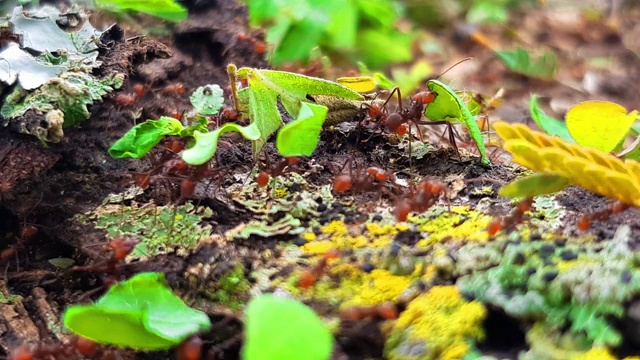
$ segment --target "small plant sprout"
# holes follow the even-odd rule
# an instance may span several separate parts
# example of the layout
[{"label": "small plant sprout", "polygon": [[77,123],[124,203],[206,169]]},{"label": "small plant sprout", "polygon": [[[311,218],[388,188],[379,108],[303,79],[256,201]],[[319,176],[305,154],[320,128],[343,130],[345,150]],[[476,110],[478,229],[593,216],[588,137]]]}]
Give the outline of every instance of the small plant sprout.
[{"label": "small plant sprout", "polygon": [[331,333],[322,321],[311,308],[293,299],[265,294],[254,298],[246,308],[245,341],[242,351],[242,359],[250,360],[328,360],[331,355],[333,344],[333,338]]},{"label": "small plant sprout", "polygon": [[166,350],[174,348],[195,334],[208,331],[211,327],[209,317],[203,312],[190,308],[167,287],[163,273],[140,273],[126,281],[114,285],[97,301],[90,305],[73,305],[67,308],[63,317],[65,327],[78,335],[103,345],[110,345],[141,350]]}]

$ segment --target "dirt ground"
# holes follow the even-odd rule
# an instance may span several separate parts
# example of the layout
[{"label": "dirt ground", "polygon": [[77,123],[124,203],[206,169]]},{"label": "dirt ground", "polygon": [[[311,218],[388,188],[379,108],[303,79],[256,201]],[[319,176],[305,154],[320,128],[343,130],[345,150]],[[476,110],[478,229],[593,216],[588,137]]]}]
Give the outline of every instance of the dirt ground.
[{"label": "dirt ground", "polygon": [[[0,302],[0,358],[5,358],[11,350],[24,343],[59,343],[70,335],[56,331],[64,306],[96,298],[102,293],[86,294],[103,284],[100,275],[57,268],[48,261],[57,258],[72,258],[76,265],[89,265],[106,259],[101,250],[108,240],[105,230],[73,216],[94,212],[108,195],[121,193],[131,187],[131,173],[149,167],[144,161],[110,159],[107,148],[134,124],[132,113],[141,108],[143,120],[180,112],[190,107],[188,97],[197,87],[212,83],[227,87],[226,64],[262,68],[269,66],[250,41],[240,41],[236,35],[243,32],[261,40],[260,32],[247,30],[247,10],[233,1],[195,1],[190,2],[190,19],[171,28],[171,36],[156,38],[135,36],[138,29],[125,27],[125,39],[100,52],[104,72],[116,69],[130,74],[121,92],[128,93],[138,82],[156,90],[173,83],[184,84],[184,95],[150,91],[133,106],[119,106],[112,97],[91,108],[92,117],[80,127],[66,130],[63,143],[43,147],[38,141],[7,128],[0,129],[0,237],[1,263],[0,292],[23,297],[20,302]],[[455,87],[491,94],[504,88],[504,104],[491,114],[491,119],[531,123],[528,108],[530,93],[539,94],[548,100],[544,110],[559,118],[575,103],[589,99],[612,100],[632,110],[640,104],[640,48],[633,48],[628,33],[637,32],[640,7],[618,15],[616,28],[601,21],[590,22],[571,13],[537,10],[511,16],[516,37],[530,48],[546,45],[558,53],[561,67],[556,81],[533,80],[510,72],[485,46],[473,40],[467,27],[453,25],[433,34],[446,49],[445,53],[431,59],[436,75],[463,57],[474,57],[449,71],[444,78]],[[300,233],[280,233],[270,236],[251,235],[244,239],[224,240],[228,233],[251,222],[257,214],[237,199],[245,196],[263,199],[255,193],[236,195],[254,165],[249,142],[230,137],[218,153],[221,175],[212,185],[199,183],[192,203],[212,211],[200,226],[210,226],[212,235],[186,254],[165,253],[126,264],[123,268],[125,276],[144,271],[164,271],[172,288],[190,304],[207,311],[215,324],[212,332],[204,336],[207,351],[219,358],[238,359],[243,316],[236,308],[203,302],[203,291],[241,263],[245,276],[263,267],[278,268],[271,279],[295,272],[299,263],[285,261],[285,243],[303,246]],[[462,159],[444,142],[434,142],[422,159],[413,159],[411,165],[394,138],[378,132],[364,133],[370,140],[362,142],[355,126],[346,125],[324,131],[314,157],[301,160],[297,167],[307,183],[287,185],[286,193],[296,202],[306,189],[319,189],[333,182],[335,176],[330,167],[338,168],[348,160],[359,167],[377,166],[394,172],[398,178],[433,177],[457,188],[452,205],[483,209],[484,215],[503,216],[513,208],[508,200],[497,196],[497,188],[526,171],[509,163],[507,155],[496,149],[492,166],[482,167],[470,146],[462,146]],[[321,228],[338,219],[346,224],[359,224],[394,207],[395,199],[384,193],[333,195],[333,205],[317,202],[317,215],[306,214],[300,226],[320,236]],[[339,330],[334,358],[382,358],[385,339],[377,321],[363,321],[344,324]],[[483,325],[487,337],[477,345],[481,352],[503,358],[515,358],[518,352],[527,348],[524,332],[515,321],[494,308]],[[606,208],[608,200],[572,186],[555,197],[565,215],[555,232],[567,237],[585,235],[575,227],[580,213]],[[612,238],[620,223],[630,225],[635,249],[640,231],[640,210],[632,208],[605,221],[595,221],[587,232],[596,242]],[[157,183],[142,194],[119,205],[151,204],[164,205],[174,203],[180,191],[175,183]],[[510,43],[505,28],[485,27],[471,30],[482,32],[496,47]],[[167,359],[174,355],[167,352],[140,354],[120,350],[118,359]],[[406,231],[395,235],[395,241],[411,249],[420,240],[420,231]],[[316,299],[305,299],[319,314],[335,313],[336,309]],[[21,239],[20,231],[28,225],[37,228],[37,234]],[[619,352],[625,356],[640,351],[633,343]],[[431,139],[438,139],[442,129],[425,129]],[[605,58],[609,64],[598,68],[588,60]],[[270,221],[276,223],[285,215],[282,211],[271,214]],[[266,145],[266,152],[275,158],[273,143]],[[341,76],[354,69],[331,69]],[[185,275],[195,273],[196,282]],[[107,21],[96,16],[93,22]]]}]

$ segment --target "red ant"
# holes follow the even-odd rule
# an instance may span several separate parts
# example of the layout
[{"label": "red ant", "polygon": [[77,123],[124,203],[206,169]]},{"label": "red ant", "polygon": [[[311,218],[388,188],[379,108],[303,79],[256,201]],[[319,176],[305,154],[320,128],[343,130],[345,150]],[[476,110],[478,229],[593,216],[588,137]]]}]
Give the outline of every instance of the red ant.
[{"label": "red ant", "polygon": [[162,88],[161,92],[165,94],[178,94],[176,95],[182,94],[185,92],[185,88],[183,84],[179,83],[172,83],[174,84],[169,84]]},{"label": "red ant", "polygon": [[124,261],[127,256],[134,250],[139,241],[133,237],[123,236],[110,241],[105,248],[105,251],[112,251],[112,256],[105,262],[101,264],[88,266],[74,266],[73,270],[77,271],[94,272],[100,272],[105,273],[104,281],[107,287],[111,286],[114,283],[120,281],[120,263]]},{"label": "red ant", "polygon": [[271,177],[276,177],[286,173],[288,169],[298,163],[298,157],[284,157],[273,166],[275,167],[261,171],[257,176],[256,181],[259,187],[265,187],[268,183]]},{"label": "red ant", "polygon": [[242,41],[246,41],[250,42],[253,46],[255,51],[259,54],[261,55],[262,54],[267,50],[267,46],[264,42],[249,36],[249,35],[243,33],[239,33],[235,35],[235,39]]},{"label": "red ant", "polygon": [[132,88],[134,91],[137,97],[139,98],[143,97],[146,93],[147,87],[144,85],[139,83],[135,83]]},{"label": "red ant", "polygon": [[316,282],[326,271],[329,260],[336,259],[340,257],[340,253],[337,249],[333,249],[326,252],[316,265],[302,273],[298,279],[297,278],[296,286],[303,289],[307,289],[313,286]]},{"label": "red ant", "polygon": [[70,358],[75,352],[85,356],[90,357],[97,355],[100,351],[99,345],[94,341],[81,337],[77,337],[70,342],[70,343],[58,345],[39,345],[33,348],[26,346],[21,346],[12,351],[8,359],[11,360],[23,360],[46,359],[57,358],[61,357],[66,358]]},{"label": "red ant", "polygon": [[611,203],[607,209],[595,213],[582,215],[577,224],[579,230],[586,231],[590,226],[593,220],[607,220],[611,215],[620,213],[630,207],[630,206],[619,201],[614,201],[616,202]]},{"label": "red ant", "polygon": [[115,99],[116,104],[120,107],[125,107],[133,105],[135,103],[136,99],[135,95],[129,94],[118,94]]},{"label": "red ant", "polygon": [[[399,188],[392,173],[377,167],[369,167],[362,171],[360,171],[357,167],[355,171],[350,166],[348,174],[342,173],[336,176],[333,185],[333,190],[339,193],[351,190],[355,192],[367,192],[386,189],[389,190],[383,185],[388,185],[394,189]],[[350,159],[348,159],[343,167],[350,165]]]},{"label": "red ant", "polygon": [[447,187],[444,183],[430,179],[425,179],[416,186],[410,189],[397,203],[394,212],[397,221],[406,221],[410,212],[415,212],[420,213],[426,211],[436,203],[440,196],[447,193]]},{"label": "red ant", "polygon": [[399,312],[397,306],[392,302],[388,301],[383,303],[369,306],[355,306],[347,308],[341,312],[340,317],[341,321],[354,321],[377,317],[386,320],[393,320],[398,318]]},{"label": "red ant", "polygon": [[515,226],[523,221],[525,212],[530,210],[533,204],[533,197],[527,197],[520,201],[510,214],[501,218],[495,218],[488,224],[487,231],[490,236],[496,235],[499,231]]}]

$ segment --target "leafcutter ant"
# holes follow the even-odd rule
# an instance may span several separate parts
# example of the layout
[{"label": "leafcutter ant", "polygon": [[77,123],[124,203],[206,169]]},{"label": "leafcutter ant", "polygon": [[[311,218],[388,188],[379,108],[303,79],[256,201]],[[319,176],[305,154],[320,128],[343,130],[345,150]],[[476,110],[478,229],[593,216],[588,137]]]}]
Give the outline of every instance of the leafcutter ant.
[{"label": "leafcutter ant", "polygon": [[582,231],[586,231],[590,226],[593,220],[607,220],[611,215],[620,213],[630,207],[630,206],[619,201],[616,201],[612,203],[604,210],[590,214],[585,214],[580,217],[577,224],[578,229]]},{"label": "leafcutter ant", "polygon": [[[273,167],[262,170],[257,176],[256,181],[259,187],[264,187],[268,184],[271,177],[276,177],[281,175],[291,170],[291,168],[298,163],[298,157],[284,157],[277,162]],[[265,157],[268,163],[268,156]]]},{"label": "leafcutter ant", "polygon": [[447,193],[447,187],[444,183],[430,179],[425,179],[417,185],[408,190],[398,201],[394,210],[394,214],[397,221],[406,221],[410,212],[415,212],[420,213],[426,211],[435,204],[442,195]]},{"label": "leafcutter ant", "polygon": [[311,268],[303,272],[297,280],[296,284],[298,288],[307,289],[313,286],[317,281],[326,271],[328,265],[328,261],[331,260],[336,259],[340,257],[340,253],[337,249],[333,249],[324,254],[317,264]]},{"label": "leafcutter ant", "polygon": [[507,229],[516,225],[522,222],[524,218],[525,212],[530,210],[533,204],[533,197],[527,197],[518,203],[518,204],[512,211],[510,214],[501,218],[495,218],[488,224],[487,231],[490,236],[496,235],[499,231]]},{"label": "leafcutter ant", "polygon": [[398,314],[399,312],[397,306],[392,302],[388,301],[383,303],[369,306],[355,306],[344,309],[339,316],[342,321],[355,321],[370,318],[379,318],[385,320],[393,320],[398,318]]}]

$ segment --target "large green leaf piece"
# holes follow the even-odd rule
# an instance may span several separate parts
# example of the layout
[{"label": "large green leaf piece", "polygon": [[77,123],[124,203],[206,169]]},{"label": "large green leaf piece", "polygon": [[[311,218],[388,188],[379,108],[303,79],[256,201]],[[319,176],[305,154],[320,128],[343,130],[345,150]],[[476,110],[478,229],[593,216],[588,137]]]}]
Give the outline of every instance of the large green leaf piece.
[{"label": "large green leaf piece", "polygon": [[194,165],[202,165],[211,159],[214,155],[216,151],[219,138],[222,134],[229,132],[238,132],[246,139],[254,141],[260,139],[260,132],[255,123],[245,127],[234,123],[226,123],[214,131],[206,132],[195,131],[193,135],[195,139],[195,144],[190,148],[182,152],[182,159],[189,164]]},{"label": "large green leaf piece", "polygon": [[322,105],[307,103],[303,103],[298,118],[284,126],[278,133],[276,141],[276,146],[280,154],[284,156],[311,156],[317,145],[322,127],[326,118],[328,108]]},{"label": "large green leaf piece", "polygon": [[470,135],[475,142],[481,156],[481,164],[488,165],[490,161],[487,155],[485,146],[481,132],[474,118],[466,104],[458,94],[447,85],[438,80],[428,80],[427,85],[428,89],[433,93],[437,94],[435,100],[425,108],[424,115],[429,119],[434,121],[445,120],[453,122],[461,122],[468,130]]},{"label": "large green leaf piece", "polygon": [[183,129],[183,125],[176,119],[169,117],[162,117],[157,120],[148,120],[135,126],[131,129],[111,146],[108,151],[111,156],[115,158],[141,158],[162,140],[164,136],[171,135],[178,135]]},{"label": "large green leaf piece", "polygon": [[209,317],[203,312],[190,308],[167,287],[163,273],[140,273],[126,281],[112,286],[95,304],[70,306],[65,312],[63,318],[65,326],[76,334],[102,344],[144,350],[165,350],[174,347],[192,335],[209,330],[211,326]]},{"label": "large green leaf piece", "polygon": [[561,175],[544,173],[538,173],[522,178],[518,179],[502,187],[499,191],[499,195],[512,198],[526,197],[530,197],[554,193],[562,190],[569,185],[569,180],[565,177]]},{"label": "large green leaf piece", "polygon": [[312,309],[296,300],[267,294],[259,296],[250,302],[246,311],[245,336],[245,342],[242,352],[242,359],[247,360],[329,360],[332,351],[333,339],[331,334]]}]

